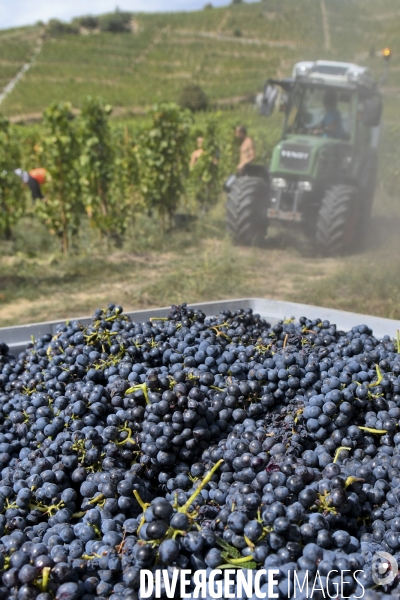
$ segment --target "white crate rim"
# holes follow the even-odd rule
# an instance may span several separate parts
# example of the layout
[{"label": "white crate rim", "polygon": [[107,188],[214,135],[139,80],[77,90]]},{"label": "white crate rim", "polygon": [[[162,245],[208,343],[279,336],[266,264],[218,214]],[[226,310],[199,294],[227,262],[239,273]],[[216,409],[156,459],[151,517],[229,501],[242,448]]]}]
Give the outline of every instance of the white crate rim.
[{"label": "white crate rim", "polygon": [[[216,314],[225,309],[232,310],[252,308],[254,312],[273,323],[283,319],[293,317],[298,320],[302,315],[312,319],[327,320],[337,325],[339,329],[346,331],[357,325],[365,324],[372,329],[375,336],[381,338],[386,335],[395,338],[397,330],[400,330],[400,321],[379,317],[350,312],[329,308],[272,299],[252,298],[241,298],[188,304],[192,308],[202,309],[208,317]],[[13,352],[20,352],[31,340],[32,336],[36,339],[45,334],[55,335],[57,326],[65,323],[68,319],[0,328],[0,341],[7,343]],[[134,321],[144,321],[152,317],[162,317],[168,315],[170,307],[165,307],[126,312]],[[90,323],[91,317],[86,316],[79,318],[71,318],[70,321],[79,321],[85,324]]]}]

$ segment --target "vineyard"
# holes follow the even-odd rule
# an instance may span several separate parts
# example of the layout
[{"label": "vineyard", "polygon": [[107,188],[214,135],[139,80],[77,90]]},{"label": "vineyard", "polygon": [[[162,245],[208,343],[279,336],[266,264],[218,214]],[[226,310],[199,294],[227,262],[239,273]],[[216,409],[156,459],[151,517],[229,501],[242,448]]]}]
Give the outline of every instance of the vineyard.
[{"label": "vineyard", "polygon": [[[337,0],[326,1],[328,30],[324,29],[318,0],[266,0],[192,12],[133,15],[128,31],[121,33],[72,26],[58,32],[42,25],[0,32],[0,85],[4,88],[27,64],[31,66],[0,106],[3,117],[0,123],[0,325],[80,315],[110,299],[110,288],[127,308],[201,300],[254,295],[283,298],[395,317],[399,316],[397,298],[400,286],[398,227],[400,221],[398,156],[399,12],[392,0],[342,2]],[[234,125],[245,123],[255,141],[258,162],[267,162],[280,133],[282,118],[278,113],[267,121],[255,112],[252,101],[268,76],[286,76],[296,60],[322,58],[353,60],[369,66],[378,77],[382,66],[377,52],[385,45],[392,46],[393,58],[385,95],[385,126],[380,161],[380,181],[366,254],[322,261],[308,254],[303,240],[271,228],[265,248],[234,248],[226,235],[222,184],[238,163],[238,149],[233,136]],[[46,167],[49,177],[43,189],[45,200],[32,202],[29,191],[13,173],[16,168]],[[192,114],[175,104],[187,83],[199,85],[208,98],[208,109]],[[188,168],[198,135],[204,136],[204,154],[194,169]]]}]

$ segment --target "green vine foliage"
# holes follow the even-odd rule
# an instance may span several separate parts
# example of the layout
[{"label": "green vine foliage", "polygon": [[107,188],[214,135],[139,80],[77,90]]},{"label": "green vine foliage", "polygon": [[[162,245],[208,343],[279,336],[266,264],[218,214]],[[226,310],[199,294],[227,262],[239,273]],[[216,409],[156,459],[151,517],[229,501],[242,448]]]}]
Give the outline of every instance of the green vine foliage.
[{"label": "green vine foliage", "polygon": [[80,125],[80,134],[79,139],[81,148],[80,161],[80,167],[82,195],[86,210],[92,225],[119,245],[122,241],[121,237],[124,233],[131,219],[134,215],[138,194],[135,189],[138,179],[138,169],[134,143],[128,129],[112,129],[108,120],[112,110],[111,106],[105,105],[101,99],[88,97],[85,101],[79,121]]},{"label": "green vine foliage", "polygon": [[181,196],[184,192],[189,163],[187,142],[189,138],[191,119],[189,111],[180,109],[178,105],[171,103],[165,103],[154,107],[150,114],[151,118],[151,125],[142,131],[137,148],[140,178],[140,190],[147,207],[151,210],[157,210],[163,222],[166,216],[171,217],[178,205]]},{"label": "green vine foliage", "polygon": [[196,204],[200,206],[202,210],[207,210],[216,204],[221,192],[220,145],[220,134],[218,124],[217,116],[211,116],[207,121],[203,138],[203,152],[191,170],[187,186],[187,194],[190,199],[194,199]]},{"label": "green vine foliage", "polygon": [[21,156],[17,137],[14,133],[6,117],[0,116],[0,233],[10,239],[13,226],[24,213],[25,207],[25,196],[23,192],[21,180],[14,174],[14,170],[21,166]]},{"label": "green vine foliage", "polygon": [[113,199],[113,221],[114,231],[120,236],[124,234],[129,223],[133,222],[138,213],[142,212],[145,208],[143,199],[139,192],[139,174],[136,147],[132,134],[126,126],[124,129],[119,128],[112,131],[112,142],[115,149],[114,169],[111,187],[111,195]]},{"label": "green vine foliage", "polygon": [[41,163],[41,158],[39,154],[41,147],[42,132],[40,127],[24,125],[23,128],[19,127],[15,133],[17,136],[17,142],[20,146],[21,158],[21,162],[20,167],[29,172],[31,169],[43,166]]},{"label": "green vine foliage", "polygon": [[44,221],[50,232],[59,236],[62,241],[62,249],[64,253],[68,252],[71,236],[77,233],[83,209],[82,205],[79,166],[80,145],[78,140],[77,129],[70,103],[53,103],[44,111],[44,134],[42,139],[41,152],[42,163],[45,167],[50,177],[46,187],[46,201],[36,202],[36,212],[40,219]]},{"label": "green vine foliage", "polygon": [[94,226],[104,233],[108,232],[112,229],[113,214],[112,199],[110,191],[114,173],[115,150],[111,138],[111,132],[109,122],[109,116],[112,111],[111,106],[105,105],[101,99],[97,98],[87,97],[84,103],[79,122],[79,140],[81,149],[79,162],[80,166],[80,181],[83,199],[87,213]]}]

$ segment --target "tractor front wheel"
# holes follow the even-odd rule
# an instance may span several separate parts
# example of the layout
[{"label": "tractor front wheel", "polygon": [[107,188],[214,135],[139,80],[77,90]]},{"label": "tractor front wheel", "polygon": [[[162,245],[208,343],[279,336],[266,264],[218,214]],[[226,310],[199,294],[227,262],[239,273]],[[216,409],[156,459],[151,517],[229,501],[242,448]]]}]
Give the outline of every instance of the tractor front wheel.
[{"label": "tractor front wheel", "polygon": [[327,256],[345,254],[353,250],[356,241],[358,236],[358,229],[360,225],[359,214],[359,206],[357,189],[353,186],[340,184],[341,185],[335,185],[326,190],[321,203],[316,224],[316,241],[317,249],[322,255]]}]

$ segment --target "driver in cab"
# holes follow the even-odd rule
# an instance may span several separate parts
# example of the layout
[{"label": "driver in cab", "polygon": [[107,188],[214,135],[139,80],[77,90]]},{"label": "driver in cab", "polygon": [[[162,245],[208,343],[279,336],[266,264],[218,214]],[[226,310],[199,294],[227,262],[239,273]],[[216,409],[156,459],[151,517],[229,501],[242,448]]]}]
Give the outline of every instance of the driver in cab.
[{"label": "driver in cab", "polygon": [[325,111],[325,115],[319,127],[313,131],[315,134],[338,139],[342,139],[345,137],[341,114],[337,107],[337,96],[336,92],[332,90],[328,90],[325,94],[323,100]]}]

